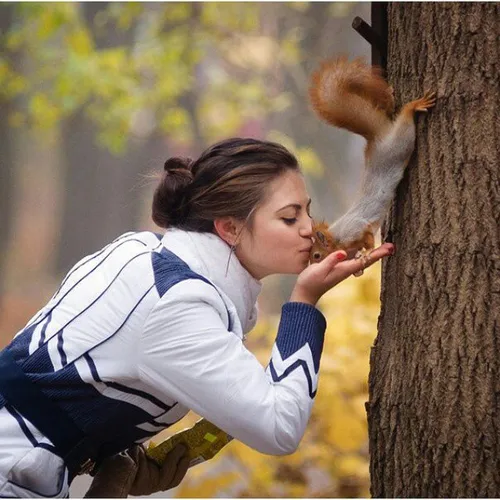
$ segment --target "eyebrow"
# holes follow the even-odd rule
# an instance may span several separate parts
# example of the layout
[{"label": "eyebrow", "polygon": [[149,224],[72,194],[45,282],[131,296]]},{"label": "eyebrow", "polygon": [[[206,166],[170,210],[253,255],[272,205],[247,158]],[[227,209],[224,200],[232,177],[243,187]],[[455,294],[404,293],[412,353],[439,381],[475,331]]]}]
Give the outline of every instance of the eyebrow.
[{"label": "eyebrow", "polygon": [[[287,208],[292,207],[298,210],[302,209],[302,205],[297,203],[291,203],[277,210],[277,212],[278,212]],[[306,205],[306,210],[310,205],[312,200],[310,198]]]}]

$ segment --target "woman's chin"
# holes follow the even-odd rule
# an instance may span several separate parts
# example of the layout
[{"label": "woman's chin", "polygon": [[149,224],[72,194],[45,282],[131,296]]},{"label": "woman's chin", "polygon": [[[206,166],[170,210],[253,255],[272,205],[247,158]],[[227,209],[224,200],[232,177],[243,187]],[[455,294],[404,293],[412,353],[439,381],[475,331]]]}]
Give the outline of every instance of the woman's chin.
[{"label": "woman's chin", "polygon": [[290,274],[299,274],[305,270],[308,266],[309,265],[309,261],[308,259],[304,262],[298,263],[295,267],[293,271],[290,272]]},{"label": "woman's chin", "polygon": [[307,256],[301,259],[295,260],[295,262],[287,262],[289,263],[281,262],[281,264],[272,274],[298,275],[308,267],[309,263],[309,257],[307,253]]}]

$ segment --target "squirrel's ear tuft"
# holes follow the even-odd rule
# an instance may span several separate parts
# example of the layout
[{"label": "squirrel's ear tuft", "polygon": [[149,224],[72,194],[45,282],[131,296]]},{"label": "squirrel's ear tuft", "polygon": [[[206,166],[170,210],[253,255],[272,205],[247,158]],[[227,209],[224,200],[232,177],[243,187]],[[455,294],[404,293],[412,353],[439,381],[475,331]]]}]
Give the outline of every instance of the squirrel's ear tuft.
[{"label": "squirrel's ear tuft", "polygon": [[327,242],[326,241],[325,235],[322,232],[318,231],[315,233],[317,238],[321,243],[322,245],[326,246]]}]

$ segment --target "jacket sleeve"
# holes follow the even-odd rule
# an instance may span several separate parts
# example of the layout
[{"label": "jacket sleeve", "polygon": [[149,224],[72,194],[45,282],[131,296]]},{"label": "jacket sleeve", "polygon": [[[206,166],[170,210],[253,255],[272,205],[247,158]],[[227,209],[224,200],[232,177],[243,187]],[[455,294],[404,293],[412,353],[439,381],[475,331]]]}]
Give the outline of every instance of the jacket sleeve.
[{"label": "jacket sleeve", "polygon": [[176,285],[160,299],[148,318],[143,335],[139,369],[142,380],[199,414],[245,444],[263,453],[277,455],[294,453],[304,433],[310,415],[317,386],[319,365],[326,325],[324,317],[315,307],[301,303],[288,303],[283,306],[280,324],[269,364],[265,369],[236,335],[228,331],[225,321],[225,307],[216,290],[210,285],[199,280],[186,280]]}]

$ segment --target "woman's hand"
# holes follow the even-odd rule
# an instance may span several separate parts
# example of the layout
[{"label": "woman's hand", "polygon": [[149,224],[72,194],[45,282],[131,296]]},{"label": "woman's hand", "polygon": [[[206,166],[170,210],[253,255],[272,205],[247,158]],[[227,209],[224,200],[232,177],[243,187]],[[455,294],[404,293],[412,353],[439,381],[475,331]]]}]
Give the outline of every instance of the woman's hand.
[{"label": "woman's hand", "polygon": [[372,251],[368,256],[363,258],[346,260],[347,254],[343,251],[334,252],[325,258],[322,262],[309,265],[298,277],[297,281],[291,296],[290,301],[297,302],[302,302],[315,305],[321,296],[330,289],[350,276],[360,272],[382,258],[394,254],[394,245],[390,243],[385,243]]},{"label": "woman's hand", "polygon": [[85,495],[85,498],[125,498],[129,495],[140,496],[149,495],[176,487],[184,477],[188,469],[190,461],[186,446],[180,443],[168,453],[162,466],[158,465],[146,455],[146,451],[142,445],[135,445],[123,452],[104,459],[95,475],[90,488]]}]

